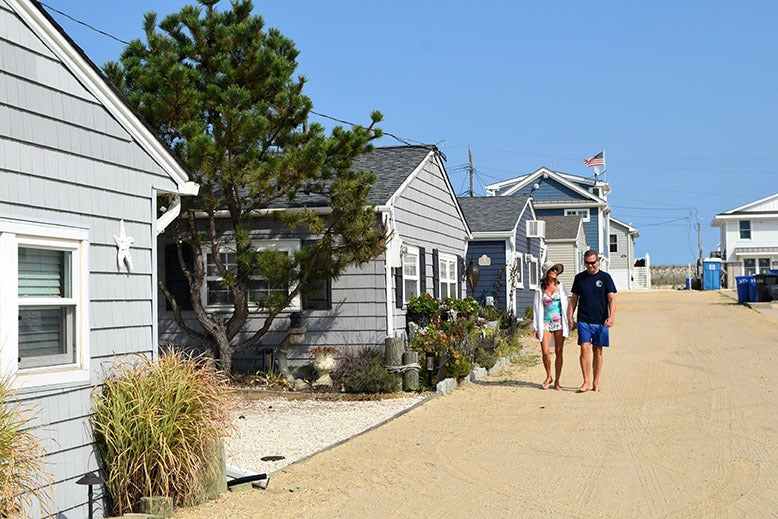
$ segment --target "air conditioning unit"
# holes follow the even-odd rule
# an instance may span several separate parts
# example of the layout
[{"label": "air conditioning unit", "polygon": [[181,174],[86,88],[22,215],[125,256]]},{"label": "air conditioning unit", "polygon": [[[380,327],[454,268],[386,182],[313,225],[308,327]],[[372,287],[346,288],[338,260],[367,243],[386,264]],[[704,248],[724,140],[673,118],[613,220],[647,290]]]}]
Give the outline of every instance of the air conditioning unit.
[{"label": "air conditioning unit", "polygon": [[545,222],[540,220],[531,220],[527,222],[527,238],[545,238]]}]

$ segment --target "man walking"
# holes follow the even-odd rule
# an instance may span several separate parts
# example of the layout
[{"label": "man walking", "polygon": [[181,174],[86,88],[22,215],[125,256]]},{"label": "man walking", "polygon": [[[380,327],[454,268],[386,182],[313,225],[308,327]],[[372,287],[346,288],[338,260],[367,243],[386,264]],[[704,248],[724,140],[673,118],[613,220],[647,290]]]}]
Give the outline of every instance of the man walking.
[{"label": "man walking", "polygon": [[601,391],[600,380],[603,363],[603,348],[609,346],[609,329],[614,323],[616,303],[615,299],[616,287],[610,275],[600,270],[598,252],[589,249],[584,255],[585,271],[576,274],[572,287],[567,316],[571,330],[576,326],[573,316],[578,307],[578,343],[581,347],[580,362],[584,380],[578,391],[585,392],[590,390]]}]

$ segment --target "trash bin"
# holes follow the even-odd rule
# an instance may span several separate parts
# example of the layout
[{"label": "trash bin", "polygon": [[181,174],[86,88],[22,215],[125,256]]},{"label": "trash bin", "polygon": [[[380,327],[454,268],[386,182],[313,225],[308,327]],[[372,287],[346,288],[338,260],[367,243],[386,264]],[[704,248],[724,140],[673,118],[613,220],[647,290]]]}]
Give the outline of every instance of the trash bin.
[{"label": "trash bin", "polygon": [[769,302],[775,299],[774,294],[778,286],[778,274],[773,274],[768,271],[768,273],[754,275],[756,287],[757,297],[754,301],[763,302]]},{"label": "trash bin", "polygon": [[687,290],[691,290],[692,277],[686,277],[685,280],[685,289]]},{"label": "trash bin", "polygon": [[[756,300],[756,284],[754,276],[736,276],[736,283],[739,303],[744,303],[754,301]],[[753,300],[751,293],[753,289]]]}]

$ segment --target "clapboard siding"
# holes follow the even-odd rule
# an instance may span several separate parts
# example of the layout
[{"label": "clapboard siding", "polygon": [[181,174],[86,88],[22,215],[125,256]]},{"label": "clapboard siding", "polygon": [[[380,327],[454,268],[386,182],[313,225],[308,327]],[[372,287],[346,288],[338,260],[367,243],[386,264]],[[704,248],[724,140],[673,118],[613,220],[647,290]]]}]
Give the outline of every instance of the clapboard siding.
[{"label": "clapboard siding", "polygon": [[[299,364],[311,362],[306,350],[313,345],[330,345],[345,348],[367,345],[382,346],[387,335],[387,306],[391,307],[394,326],[389,334],[402,333],[405,329],[405,310],[396,307],[393,275],[387,302],[385,256],[381,255],[364,266],[347,268],[340,277],[332,282],[332,308],[328,310],[304,310],[303,316],[306,333],[303,344],[290,348],[290,360]],[[425,247],[425,263],[422,270],[427,277],[427,291],[433,294],[432,269],[432,254],[434,249],[464,258],[466,239],[468,232],[442,168],[433,154],[429,154],[419,171],[401,191],[396,192],[393,198],[396,230],[405,245]],[[277,319],[259,347],[236,355],[234,365],[236,369],[247,370],[259,369],[262,349],[279,345],[288,326],[288,316],[284,312]],[[164,298],[161,294],[158,301],[160,318],[159,337],[160,342],[192,347],[194,342],[180,331],[165,306]],[[311,237],[286,231],[278,222],[257,217],[253,222],[251,234],[253,242],[275,239],[307,239]],[[245,332],[237,338],[236,342],[257,330],[263,323],[262,314],[251,317]],[[191,312],[184,312],[187,325],[200,329]],[[164,256],[160,254],[157,261],[160,277],[164,276]],[[224,242],[229,242],[229,232],[222,227]],[[158,250],[163,251],[167,242],[161,242]]]},{"label": "clapboard siding", "polygon": [[[506,304],[504,270],[506,259],[506,240],[478,240],[470,242],[465,263],[469,264],[471,260],[478,266],[480,258],[485,255],[489,258],[490,265],[480,265],[480,276],[474,292],[468,284],[467,295],[476,299],[481,305],[485,304],[487,296],[493,297],[498,308],[504,309]],[[497,292],[498,278],[501,290]]]},{"label": "clapboard siding", "polygon": [[[53,375],[51,385],[20,390],[17,399],[34,410],[35,433],[45,441],[47,466],[54,477],[54,512],[69,517],[85,517],[86,490],[74,481],[99,466],[89,423],[92,386],[99,383],[118,357],[138,353],[149,355],[156,351],[155,326],[154,248],[156,243],[154,206],[155,189],[176,192],[178,187],[170,172],[158,163],[90,91],[91,85],[82,82],[58,56],[12,9],[7,2],[0,0],[0,218],[86,229],[88,234],[88,299],[89,339],[92,377],[89,383],[58,385]],[[133,273],[118,270],[114,236],[120,234],[120,221],[134,241],[131,251]]]}]

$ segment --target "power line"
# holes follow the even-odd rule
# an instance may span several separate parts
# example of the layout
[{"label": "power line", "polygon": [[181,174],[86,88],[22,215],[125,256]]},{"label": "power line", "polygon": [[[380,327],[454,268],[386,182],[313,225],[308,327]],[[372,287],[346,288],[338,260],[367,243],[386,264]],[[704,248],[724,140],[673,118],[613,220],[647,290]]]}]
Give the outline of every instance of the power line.
[{"label": "power line", "polygon": [[[46,8],[59,14],[100,34],[126,45],[130,43],[107,32],[97,28],[70,15],[43,2],[38,1],[38,3]],[[392,138],[405,145],[410,146],[415,145],[430,146],[429,144],[409,139],[404,139],[382,129],[382,133]],[[320,117],[357,127],[366,128],[365,126],[347,121],[312,110],[310,110],[310,113]],[[445,154],[443,156],[445,161]]]},{"label": "power line", "polygon": [[126,45],[129,45],[129,42],[121,39],[109,33],[99,29],[87,23],[73,17],[68,14],[53,7],[41,1],[37,0],[36,2],[50,10],[58,13],[67,18],[92,30]]}]

